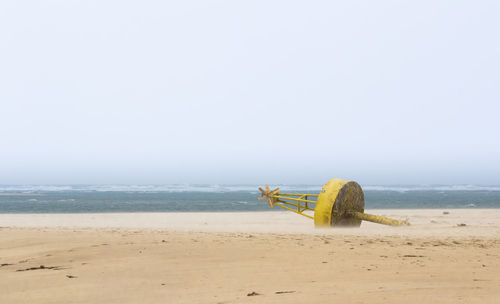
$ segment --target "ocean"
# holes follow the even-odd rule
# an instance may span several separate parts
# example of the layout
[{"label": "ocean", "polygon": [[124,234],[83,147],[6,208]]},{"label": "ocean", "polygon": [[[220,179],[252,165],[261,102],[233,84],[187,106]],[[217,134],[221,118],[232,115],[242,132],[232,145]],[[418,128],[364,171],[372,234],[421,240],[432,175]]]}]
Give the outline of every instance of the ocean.
[{"label": "ocean", "polygon": [[[256,201],[260,193],[255,185],[48,185],[39,186],[35,185],[0,185],[0,213],[96,213],[119,212],[193,212],[270,211],[283,210],[279,208],[269,209],[265,201]],[[413,209],[436,208],[500,208],[500,186],[486,186],[456,185],[454,186],[368,186],[364,187],[366,209]],[[283,191],[302,193],[319,193],[321,186],[309,185],[278,185]],[[10,193],[21,193],[24,195],[5,195]]]}]

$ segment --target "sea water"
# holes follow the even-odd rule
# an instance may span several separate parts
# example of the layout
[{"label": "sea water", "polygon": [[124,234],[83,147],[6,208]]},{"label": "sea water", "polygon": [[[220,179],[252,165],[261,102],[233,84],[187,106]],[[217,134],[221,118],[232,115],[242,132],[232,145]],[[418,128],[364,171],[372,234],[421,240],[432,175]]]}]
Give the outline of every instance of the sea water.
[{"label": "sea water", "polygon": [[[256,201],[260,193],[255,185],[71,185],[32,185],[10,186],[0,186],[0,213],[91,213],[114,212],[197,212],[266,211],[283,210],[279,208],[270,209],[265,201]],[[364,186],[365,209],[412,209],[435,208],[500,208],[500,186],[480,186],[459,185],[455,186]],[[321,186],[309,185],[278,185],[283,191],[302,193],[319,193]],[[9,193],[20,193],[24,195],[9,195]]]}]

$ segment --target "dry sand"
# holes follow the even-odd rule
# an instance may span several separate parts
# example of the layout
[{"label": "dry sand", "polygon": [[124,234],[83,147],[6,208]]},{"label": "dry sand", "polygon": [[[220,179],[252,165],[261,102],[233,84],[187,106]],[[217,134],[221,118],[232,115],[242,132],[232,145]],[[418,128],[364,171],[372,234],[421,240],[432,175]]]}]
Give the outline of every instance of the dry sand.
[{"label": "dry sand", "polygon": [[358,229],[314,229],[312,220],[287,212],[87,214],[0,214],[0,303],[338,303],[500,303],[500,210],[377,210],[370,213],[410,219],[411,227],[397,228],[365,223]]}]

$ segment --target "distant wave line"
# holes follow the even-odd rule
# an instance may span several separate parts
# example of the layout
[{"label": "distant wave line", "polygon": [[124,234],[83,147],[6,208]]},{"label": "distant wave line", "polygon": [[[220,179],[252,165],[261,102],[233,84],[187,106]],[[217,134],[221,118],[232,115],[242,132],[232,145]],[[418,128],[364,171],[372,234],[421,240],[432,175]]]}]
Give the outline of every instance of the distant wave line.
[{"label": "distant wave line", "polygon": [[[257,188],[262,185],[232,185],[216,184],[212,185],[170,184],[164,185],[0,185],[0,196],[19,195],[37,195],[37,192],[68,192],[72,191],[89,192],[142,192],[146,193],[163,192],[212,192],[217,193],[242,191],[247,192],[257,192]],[[419,191],[500,191],[500,186],[468,185],[392,185],[367,185],[362,187],[366,191],[394,191],[398,192]],[[285,191],[319,192],[321,185],[269,185],[273,188],[278,187]]]}]

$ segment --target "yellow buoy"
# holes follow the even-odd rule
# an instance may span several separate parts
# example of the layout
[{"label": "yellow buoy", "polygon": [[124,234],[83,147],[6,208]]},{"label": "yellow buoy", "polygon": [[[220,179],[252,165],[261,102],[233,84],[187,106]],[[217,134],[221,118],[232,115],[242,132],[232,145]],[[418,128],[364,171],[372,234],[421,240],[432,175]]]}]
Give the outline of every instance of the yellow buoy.
[{"label": "yellow buoy", "polygon": [[[279,188],[271,191],[266,184],[266,190],[259,188],[261,195],[257,200],[267,200],[270,207],[277,206],[313,219],[316,227],[330,227],[337,226],[360,227],[362,220],[393,226],[397,226],[410,225],[407,221],[396,220],[364,213],[364,195],[362,189],[358,183],[341,179],[335,178],[330,180],[324,185],[319,194],[281,193]],[[314,211],[314,216],[309,215],[310,211]]]}]

